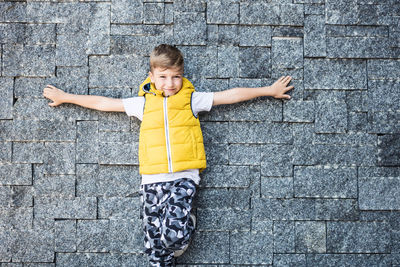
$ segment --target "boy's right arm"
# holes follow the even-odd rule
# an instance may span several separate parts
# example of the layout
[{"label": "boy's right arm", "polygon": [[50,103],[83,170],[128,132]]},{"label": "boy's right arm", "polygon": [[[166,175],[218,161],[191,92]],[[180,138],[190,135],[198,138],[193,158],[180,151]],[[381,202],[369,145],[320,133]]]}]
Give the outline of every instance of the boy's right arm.
[{"label": "boy's right arm", "polygon": [[122,99],[118,99],[101,96],[87,95],[82,95],[70,94],[63,91],[51,85],[47,85],[47,86],[43,91],[43,96],[53,101],[53,102],[48,104],[51,106],[57,106],[63,103],[70,103],[78,105],[84,107],[97,110],[104,111],[124,112],[125,111]]}]

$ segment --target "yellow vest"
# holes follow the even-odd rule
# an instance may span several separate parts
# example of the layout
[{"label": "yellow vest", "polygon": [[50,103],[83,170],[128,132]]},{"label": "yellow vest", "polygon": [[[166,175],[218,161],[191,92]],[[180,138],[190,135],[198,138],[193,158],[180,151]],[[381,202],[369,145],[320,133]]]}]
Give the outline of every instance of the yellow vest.
[{"label": "yellow vest", "polygon": [[195,90],[190,81],[184,78],[181,90],[173,96],[164,97],[162,91],[155,88],[149,77],[140,85],[139,96],[145,96],[144,113],[140,129],[139,146],[139,160],[140,166],[139,170],[140,174],[152,174],[176,172],[188,169],[200,169],[200,172],[206,168],[206,159],[199,119],[194,116],[191,107],[191,100],[192,94]]}]

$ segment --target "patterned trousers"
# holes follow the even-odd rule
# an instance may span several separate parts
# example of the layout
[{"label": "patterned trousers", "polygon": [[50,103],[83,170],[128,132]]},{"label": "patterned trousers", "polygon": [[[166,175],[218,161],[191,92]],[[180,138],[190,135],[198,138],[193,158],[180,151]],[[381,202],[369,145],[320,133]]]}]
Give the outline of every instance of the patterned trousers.
[{"label": "patterned trousers", "polygon": [[193,198],[196,192],[196,185],[191,179],[185,178],[172,181],[141,185],[141,215],[143,223],[144,239],[145,252],[149,257],[150,265],[159,267],[168,266],[172,266],[174,257],[174,251],[179,250],[187,245],[191,236],[194,232],[194,226],[190,216]]}]

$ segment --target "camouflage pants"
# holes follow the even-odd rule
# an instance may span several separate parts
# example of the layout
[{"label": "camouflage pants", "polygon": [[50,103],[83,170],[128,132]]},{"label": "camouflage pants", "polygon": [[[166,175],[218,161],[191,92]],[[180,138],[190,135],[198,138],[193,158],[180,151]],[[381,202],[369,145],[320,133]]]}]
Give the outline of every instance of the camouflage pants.
[{"label": "camouflage pants", "polygon": [[194,231],[194,226],[190,217],[193,198],[196,192],[196,185],[191,179],[185,178],[172,181],[141,185],[141,215],[143,223],[144,239],[145,253],[149,256],[150,266],[172,266],[174,255],[174,251],[181,249],[187,245],[191,236]]}]

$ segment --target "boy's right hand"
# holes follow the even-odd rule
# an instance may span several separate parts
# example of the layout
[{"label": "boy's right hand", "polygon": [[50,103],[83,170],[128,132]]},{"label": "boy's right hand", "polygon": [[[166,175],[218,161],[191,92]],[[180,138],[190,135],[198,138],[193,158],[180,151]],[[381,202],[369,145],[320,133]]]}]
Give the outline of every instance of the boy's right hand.
[{"label": "boy's right hand", "polygon": [[47,85],[44,89],[43,92],[43,96],[53,101],[52,103],[49,103],[49,106],[53,106],[54,107],[64,103],[65,96],[68,94],[66,93],[60,89],[56,88],[56,87],[51,85]]}]

